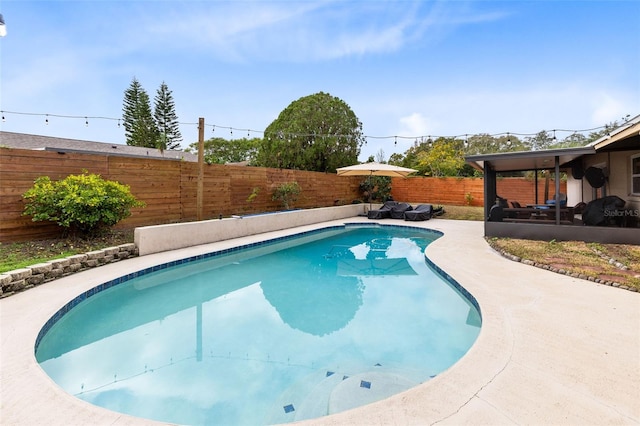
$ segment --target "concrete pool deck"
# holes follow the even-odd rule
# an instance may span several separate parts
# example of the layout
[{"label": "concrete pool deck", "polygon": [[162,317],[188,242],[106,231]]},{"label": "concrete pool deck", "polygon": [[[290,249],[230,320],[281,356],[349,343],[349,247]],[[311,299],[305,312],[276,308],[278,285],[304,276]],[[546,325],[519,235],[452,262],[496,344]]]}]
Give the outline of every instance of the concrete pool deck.
[{"label": "concrete pool deck", "polygon": [[[304,422],[316,425],[367,424],[576,424],[640,424],[640,294],[558,274],[505,259],[489,247],[483,239],[483,222],[434,220],[409,224],[441,231],[445,234],[426,249],[430,259],[476,297],[482,311],[483,323],[479,339],[466,355],[451,368],[422,385],[382,401],[341,413]],[[0,300],[0,331],[2,348],[0,354],[0,424],[5,425],[94,425],[156,425],[160,423],[116,413],[81,401],[58,388],[39,367],[34,356],[35,339],[43,324],[62,306],[78,294],[113,278],[158,264],[211,251],[330,225],[367,221],[362,218],[352,218],[144,256],[104,266],[66,277]],[[407,222],[387,219],[380,223],[408,225]]]}]

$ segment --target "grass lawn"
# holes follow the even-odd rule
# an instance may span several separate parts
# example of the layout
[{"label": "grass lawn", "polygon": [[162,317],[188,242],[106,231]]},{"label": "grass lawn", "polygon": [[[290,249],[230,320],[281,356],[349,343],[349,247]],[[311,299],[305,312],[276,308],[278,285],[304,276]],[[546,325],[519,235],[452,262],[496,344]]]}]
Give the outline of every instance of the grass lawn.
[{"label": "grass lawn", "polygon": [[[538,263],[596,278],[612,281],[640,290],[640,245],[622,245],[585,243],[580,241],[562,242],[552,242],[509,239],[505,238],[492,238],[486,240],[494,249]],[[0,273],[59,258],[63,258],[72,255],[133,242],[133,229],[119,229],[94,240],[69,239],[58,239],[34,241],[19,243],[0,243]],[[483,207],[455,206],[444,206],[445,213],[440,218],[458,220],[483,220]]]}]

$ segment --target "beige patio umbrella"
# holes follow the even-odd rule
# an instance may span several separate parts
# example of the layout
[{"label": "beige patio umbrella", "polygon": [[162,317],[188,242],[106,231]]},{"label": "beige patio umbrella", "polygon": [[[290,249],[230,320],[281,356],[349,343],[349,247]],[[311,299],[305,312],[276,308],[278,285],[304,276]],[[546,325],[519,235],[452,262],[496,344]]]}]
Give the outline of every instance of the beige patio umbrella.
[{"label": "beige patio umbrella", "polygon": [[412,173],[417,172],[417,170],[381,163],[373,162],[368,163],[364,163],[356,165],[338,168],[336,173],[340,176],[378,176],[401,177],[406,177]]},{"label": "beige patio umbrella", "polygon": [[[393,165],[375,162],[369,162],[356,165],[339,168],[337,170],[337,175],[342,176],[369,176],[369,183],[371,176],[377,176],[400,177],[406,178],[411,173],[418,172],[416,170]],[[371,210],[371,191],[369,191],[369,196],[370,208]]]}]

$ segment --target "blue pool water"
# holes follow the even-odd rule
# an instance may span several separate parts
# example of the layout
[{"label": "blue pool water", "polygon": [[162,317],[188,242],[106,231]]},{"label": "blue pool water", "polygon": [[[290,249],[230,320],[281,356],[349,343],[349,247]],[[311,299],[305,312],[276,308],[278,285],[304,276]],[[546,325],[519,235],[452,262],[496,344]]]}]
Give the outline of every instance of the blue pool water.
[{"label": "blue pool water", "polygon": [[75,299],[45,327],[38,340],[35,357],[49,376],[67,392],[93,404],[127,414],[180,424],[206,424],[253,425],[283,423],[327,415],[385,398],[427,381],[452,365],[469,350],[480,330],[481,318],[477,308],[456,284],[444,279],[425,261],[424,248],[440,234],[417,228],[393,226],[362,225],[331,228],[214,255],[123,279]]}]

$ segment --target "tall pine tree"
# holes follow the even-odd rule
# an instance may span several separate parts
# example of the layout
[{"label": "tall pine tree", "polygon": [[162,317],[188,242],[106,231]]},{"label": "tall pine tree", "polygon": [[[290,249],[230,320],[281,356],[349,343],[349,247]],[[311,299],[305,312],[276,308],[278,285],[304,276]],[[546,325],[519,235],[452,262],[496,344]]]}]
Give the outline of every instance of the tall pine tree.
[{"label": "tall pine tree", "polygon": [[155,105],[154,112],[154,119],[159,132],[159,139],[160,149],[179,149],[182,138],[179,128],[177,116],[175,112],[175,105],[173,100],[172,93],[168,88],[164,81],[163,81],[154,98]]},{"label": "tall pine tree", "polygon": [[159,148],[159,132],[152,115],[149,96],[134,76],[129,88],[124,92],[123,121],[127,145],[155,148]]}]

